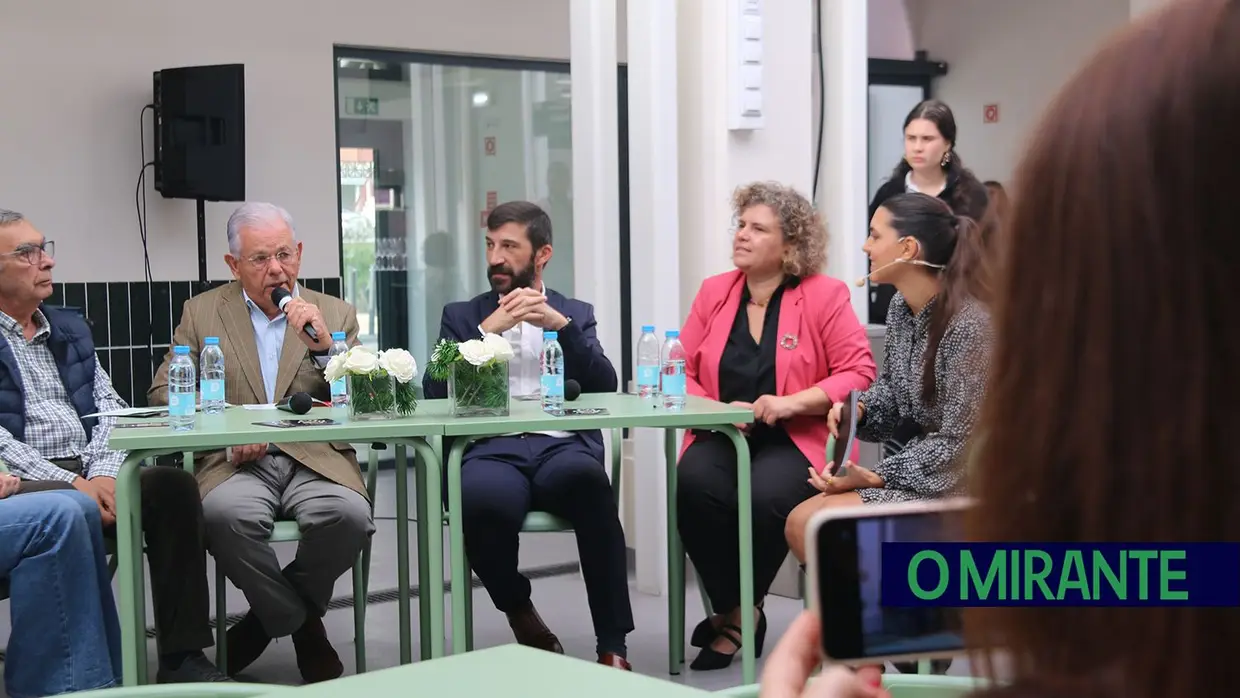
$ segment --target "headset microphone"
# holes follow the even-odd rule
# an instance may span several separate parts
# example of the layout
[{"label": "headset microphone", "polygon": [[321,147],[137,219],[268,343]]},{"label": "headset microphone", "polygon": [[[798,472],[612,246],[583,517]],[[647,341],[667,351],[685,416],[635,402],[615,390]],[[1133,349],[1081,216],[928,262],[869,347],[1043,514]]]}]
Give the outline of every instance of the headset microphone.
[{"label": "headset microphone", "polygon": [[897,258],[897,259],[876,269],[875,269],[865,276],[858,278],[855,282],[855,286],[860,287],[864,287],[867,280],[874,274],[882,270],[897,264],[905,263],[906,260],[902,258]]}]

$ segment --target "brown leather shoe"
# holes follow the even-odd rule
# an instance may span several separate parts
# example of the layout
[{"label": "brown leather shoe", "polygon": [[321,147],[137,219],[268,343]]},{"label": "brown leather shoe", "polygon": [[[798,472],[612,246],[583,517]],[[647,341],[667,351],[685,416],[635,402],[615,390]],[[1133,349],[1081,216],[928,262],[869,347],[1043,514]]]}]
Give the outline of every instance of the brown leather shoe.
[{"label": "brown leather shoe", "polygon": [[339,678],[343,673],[343,666],[337,653],[328,640],[322,619],[316,616],[308,616],[302,627],[292,634],[298,667],[303,678],[308,683],[315,683]]},{"label": "brown leather shoe", "polygon": [[227,676],[232,677],[243,671],[261,656],[272,640],[257,617],[252,613],[247,613],[242,619],[227,631],[226,658]]},{"label": "brown leather shoe", "polygon": [[510,625],[519,644],[559,654],[564,654],[564,650],[558,639],[549,629],[543,621],[531,602],[524,609],[506,614]]},{"label": "brown leather shoe", "polygon": [[623,657],[615,653],[609,652],[599,654],[598,663],[600,664],[627,671],[632,671],[631,664]]}]

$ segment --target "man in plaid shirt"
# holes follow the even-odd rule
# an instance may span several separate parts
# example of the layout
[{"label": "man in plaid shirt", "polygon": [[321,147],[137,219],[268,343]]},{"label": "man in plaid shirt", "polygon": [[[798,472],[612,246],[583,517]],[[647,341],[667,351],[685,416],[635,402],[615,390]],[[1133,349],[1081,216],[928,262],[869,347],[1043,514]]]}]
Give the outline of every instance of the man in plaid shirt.
[{"label": "man in plaid shirt", "polygon": [[[108,440],[116,418],[86,416],[125,407],[97,360],[89,326],[75,313],[42,305],[52,292],[52,244],[19,213],[0,209],[0,457],[22,481],[21,491],[73,488],[89,496],[97,507],[108,535],[115,536],[115,478],[126,453],[108,449]],[[141,472],[141,501],[160,658],[157,678],[161,683],[228,681],[201,651],[213,642],[210,626],[201,504],[194,476],[178,468],[154,467]]]}]

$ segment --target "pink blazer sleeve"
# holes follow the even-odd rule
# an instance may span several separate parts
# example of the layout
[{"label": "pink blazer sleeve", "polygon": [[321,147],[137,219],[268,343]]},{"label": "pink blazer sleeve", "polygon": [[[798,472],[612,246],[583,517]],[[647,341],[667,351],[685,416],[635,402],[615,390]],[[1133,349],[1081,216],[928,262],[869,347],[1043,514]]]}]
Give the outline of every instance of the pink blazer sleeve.
[{"label": "pink blazer sleeve", "polygon": [[842,401],[851,389],[863,390],[869,387],[875,379],[877,371],[867,334],[853,310],[847,288],[841,284],[834,284],[822,300],[820,336],[828,363],[829,376],[815,385],[827,394],[832,403]]},{"label": "pink blazer sleeve", "polygon": [[699,379],[699,351],[706,334],[706,322],[703,297],[704,288],[700,288],[694,299],[690,312],[680,332],[680,340],[686,352],[686,394],[702,397],[709,397],[701,385]]}]

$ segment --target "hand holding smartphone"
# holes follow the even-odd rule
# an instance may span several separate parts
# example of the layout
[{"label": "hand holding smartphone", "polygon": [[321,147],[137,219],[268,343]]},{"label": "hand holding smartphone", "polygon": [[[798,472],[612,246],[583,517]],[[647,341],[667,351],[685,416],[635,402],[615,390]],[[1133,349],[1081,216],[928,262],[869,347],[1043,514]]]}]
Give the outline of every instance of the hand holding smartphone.
[{"label": "hand holding smartphone", "polygon": [[844,464],[848,461],[849,455],[853,452],[856,439],[856,424],[858,420],[858,401],[860,392],[852,389],[847,397],[840,405],[840,413],[836,429],[838,437],[834,436],[828,437],[827,450],[827,461],[829,465],[829,476],[843,476],[847,474],[847,470]]},{"label": "hand holding smartphone", "polygon": [[809,522],[807,538],[807,568],[812,604],[822,621],[822,655],[831,662],[857,666],[933,658],[950,658],[963,652],[964,646],[959,609],[940,607],[883,607],[881,596],[882,545],[887,542],[917,542],[930,543],[961,540],[963,535],[963,513],[971,503],[966,498],[824,509]]}]

